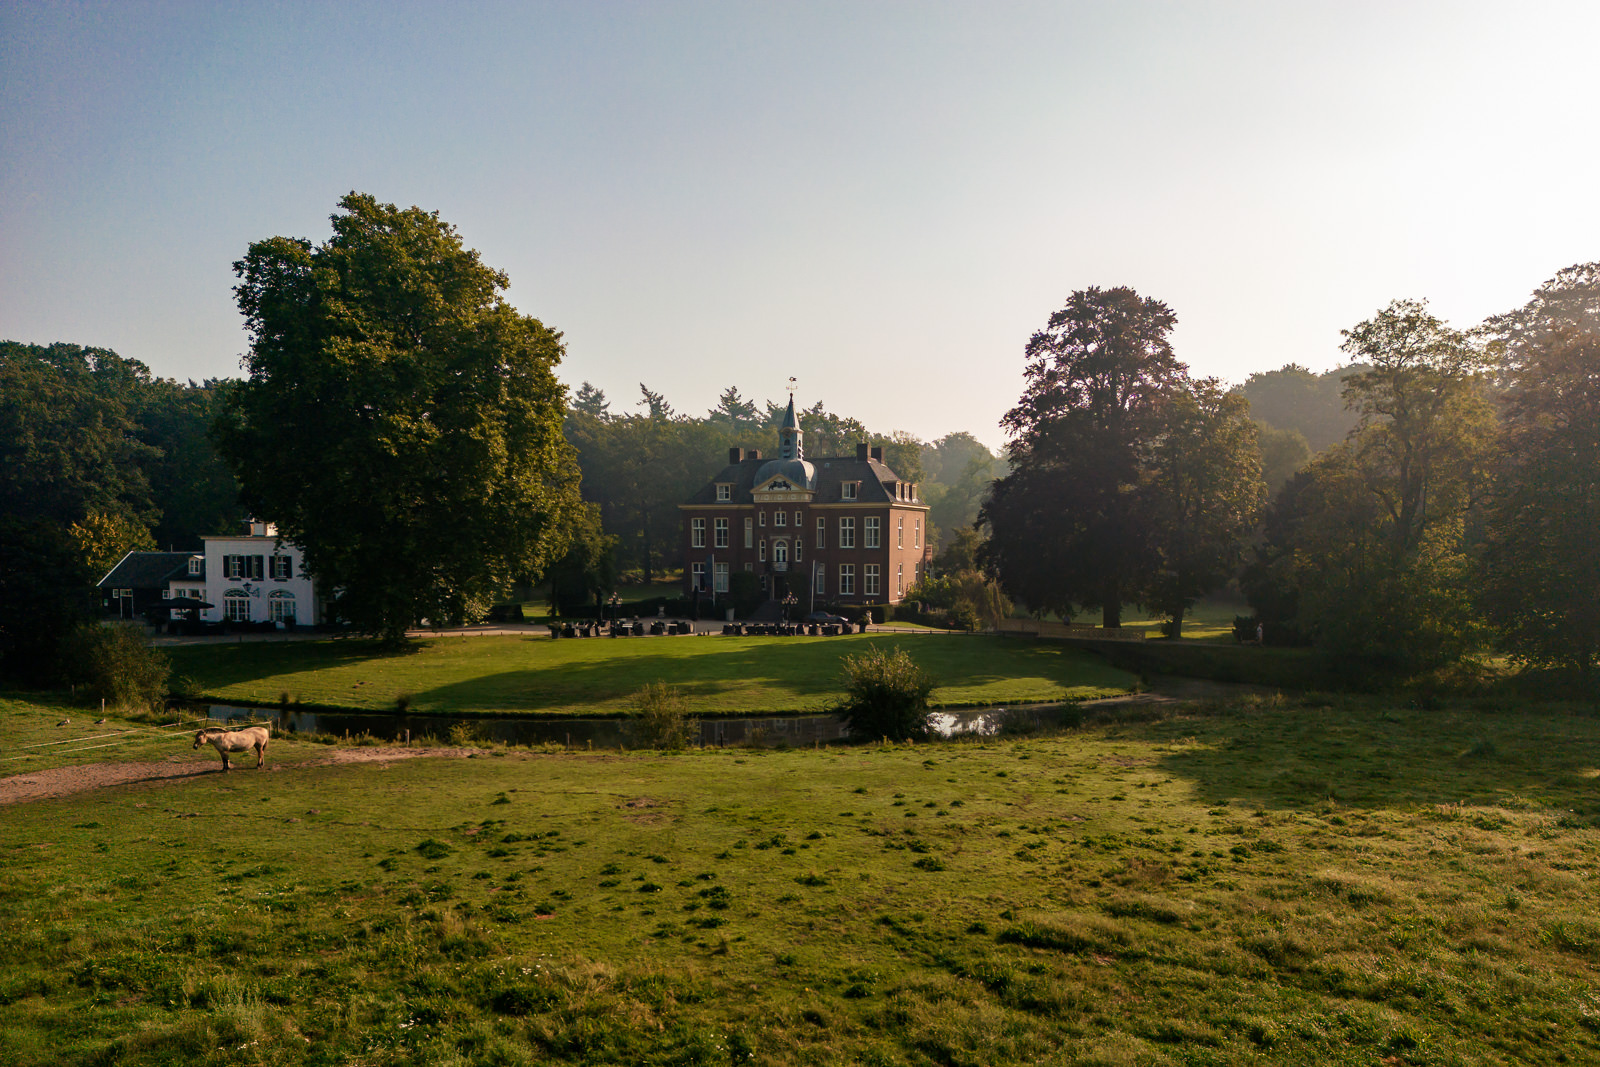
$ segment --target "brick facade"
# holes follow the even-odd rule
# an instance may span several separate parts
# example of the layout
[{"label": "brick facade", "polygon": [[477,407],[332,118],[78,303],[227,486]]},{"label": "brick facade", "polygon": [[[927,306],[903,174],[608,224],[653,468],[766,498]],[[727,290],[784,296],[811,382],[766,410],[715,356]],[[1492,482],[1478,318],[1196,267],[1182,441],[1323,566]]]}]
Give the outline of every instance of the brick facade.
[{"label": "brick facade", "polygon": [[767,596],[779,599],[792,592],[807,611],[813,603],[836,600],[847,603],[892,603],[902,600],[926,568],[932,552],[926,535],[928,509],[917,496],[917,485],[902,481],[882,460],[882,449],[860,445],[854,457],[805,458],[800,443],[800,431],[791,401],[780,436],[783,442],[778,459],[763,459],[758,452],[731,449],[728,464],[682,507],[686,591],[725,592],[732,572],[749,570],[760,577]]}]

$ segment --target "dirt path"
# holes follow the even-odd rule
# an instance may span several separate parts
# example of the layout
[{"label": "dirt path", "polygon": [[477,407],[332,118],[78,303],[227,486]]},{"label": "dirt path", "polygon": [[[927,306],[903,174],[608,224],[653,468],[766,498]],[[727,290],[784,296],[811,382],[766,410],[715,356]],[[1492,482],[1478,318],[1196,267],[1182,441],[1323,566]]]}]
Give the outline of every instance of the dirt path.
[{"label": "dirt path", "polygon": [[[159,762],[100,763],[29,772],[0,779],[0,805],[22,803],[126,784],[172,782],[223,773],[219,761],[185,753]],[[287,764],[289,768],[375,762],[385,762],[422,757],[462,758],[472,750],[456,748],[437,748],[362,747],[358,748],[331,748],[325,758]],[[235,759],[235,773],[250,774],[257,773],[248,761]],[[270,754],[265,771],[272,772],[283,768],[271,762]]]}]

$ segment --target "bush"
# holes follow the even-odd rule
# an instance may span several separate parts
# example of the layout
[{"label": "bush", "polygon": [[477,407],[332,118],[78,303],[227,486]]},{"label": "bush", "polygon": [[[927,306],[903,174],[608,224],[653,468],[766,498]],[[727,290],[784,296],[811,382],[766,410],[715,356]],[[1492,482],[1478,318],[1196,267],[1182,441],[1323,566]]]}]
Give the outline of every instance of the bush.
[{"label": "bush", "polygon": [[646,686],[632,696],[636,716],[634,731],[636,739],[646,745],[671,750],[680,750],[688,745],[691,737],[697,730],[699,724],[687,717],[685,701],[679,689],[657,681]]},{"label": "bush", "polygon": [[840,711],[852,734],[864,738],[887,737],[897,741],[926,735],[929,728],[928,698],[934,686],[931,678],[901,648],[889,653],[875,645],[862,654],[844,657],[844,667],[847,701]]},{"label": "bush", "polygon": [[160,707],[166,694],[171,662],[167,656],[151,647],[141,628],[135,626],[86,624],[73,631],[68,643],[68,672],[70,680],[85,687],[89,697],[104,699],[108,705],[151,711]]}]

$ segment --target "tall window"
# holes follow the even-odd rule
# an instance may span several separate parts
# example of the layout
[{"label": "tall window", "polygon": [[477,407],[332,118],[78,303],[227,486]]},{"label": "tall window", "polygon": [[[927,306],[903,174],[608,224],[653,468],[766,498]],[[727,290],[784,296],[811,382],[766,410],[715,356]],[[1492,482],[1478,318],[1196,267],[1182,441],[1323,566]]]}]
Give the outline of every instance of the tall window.
[{"label": "tall window", "polygon": [[714,566],[715,593],[727,593],[729,588],[729,564],[724,562],[716,562]]},{"label": "tall window", "polygon": [[803,520],[802,511],[796,510],[794,514],[794,526],[800,529],[803,525]]},{"label": "tall window", "polygon": [[903,564],[897,564],[896,587],[896,595],[899,597],[904,595],[904,585]]},{"label": "tall window", "polygon": [[774,542],[773,553],[773,559],[776,564],[786,564],[788,561],[788,541],[780,539]]},{"label": "tall window", "polygon": [[728,548],[729,538],[729,521],[725,518],[715,518],[714,523],[714,547],[721,548]]},{"label": "tall window", "polygon": [[692,584],[691,588],[697,590],[701,590],[705,589],[705,564],[702,562],[694,562],[691,566]]},{"label": "tall window", "polygon": [[250,621],[250,609],[249,600],[242,590],[229,590],[225,597],[225,620],[230,621]]},{"label": "tall window", "polygon": [[743,547],[748,549],[753,547],[753,534],[754,520],[750,517],[744,517],[744,538]]},{"label": "tall window", "polygon": [[785,527],[787,524],[787,512],[781,509],[774,512],[774,525],[777,527]]},{"label": "tall window", "polygon": [[855,564],[840,564],[839,569],[839,596],[853,596],[855,592]]},{"label": "tall window", "polygon": [[802,541],[797,536],[794,541],[793,552],[793,557],[796,562],[802,561],[803,554]]},{"label": "tall window", "polygon": [[851,517],[842,517],[839,521],[839,547],[843,549],[853,549],[855,545],[855,519]]},{"label": "tall window", "polygon": [[922,519],[919,517],[914,520],[914,548],[920,549],[921,543]]},{"label": "tall window", "polygon": [[270,620],[276,622],[285,622],[292,623],[296,621],[296,603],[292,594],[285,591],[275,591],[268,602]]},{"label": "tall window", "polygon": [[767,559],[767,541],[763,538],[759,543],[759,550],[758,560],[765,562]]},{"label": "tall window", "polygon": [[763,510],[758,513],[758,523],[761,527],[765,527],[767,525],[766,520],[766,514]]},{"label": "tall window", "polygon": [[691,546],[695,548],[704,548],[706,544],[706,523],[704,518],[692,518],[691,523]]},{"label": "tall window", "polygon": [[819,563],[814,566],[814,590],[816,595],[823,597],[826,593],[825,566]]},{"label": "tall window", "polygon": [[875,516],[869,516],[864,519],[864,547],[868,549],[880,548],[880,518]]},{"label": "tall window", "polygon": [[863,594],[875,598],[880,592],[880,568],[878,564],[865,564],[863,571]]},{"label": "tall window", "polygon": [[245,577],[243,555],[228,554],[223,556],[223,577],[233,579]]},{"label": "tall window", "polygon": [[903,517],[899,517],[897,521],[897,548],[904,548],[904,521]]},{"label": "tall window", "polygon": [[289,580],[292,576],[292,557],[284,554],[278,554],[271,557],[271,577],[275,580]]},{"label": "tall window", "polygon": [[817,518],[816,530],[815,547],[819,549],[825,548],[826,540],[825,532],[826,530],[826,519],[822,517]]}]

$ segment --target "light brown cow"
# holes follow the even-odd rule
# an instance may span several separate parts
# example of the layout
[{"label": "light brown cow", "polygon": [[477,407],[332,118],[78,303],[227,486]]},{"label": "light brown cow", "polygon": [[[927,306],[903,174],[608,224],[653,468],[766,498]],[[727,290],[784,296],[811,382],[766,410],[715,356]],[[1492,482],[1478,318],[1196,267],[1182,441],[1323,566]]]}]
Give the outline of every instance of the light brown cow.
[{"label": "light brown cow", "polygon": [[262,768],[270,734],[264,725],[235,730],[223,728],[203,728],[196,733],[193,748],[197,749],[207,743],[213,745],[221,755],[224,772],[231,769],[229,753],[253,750],[257,753],[257,769]]}]

